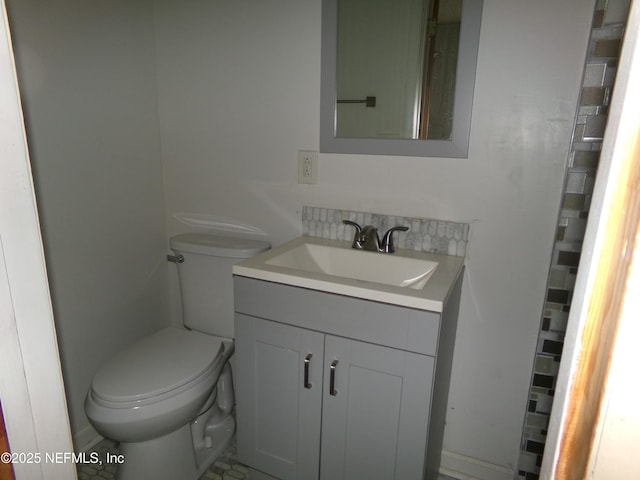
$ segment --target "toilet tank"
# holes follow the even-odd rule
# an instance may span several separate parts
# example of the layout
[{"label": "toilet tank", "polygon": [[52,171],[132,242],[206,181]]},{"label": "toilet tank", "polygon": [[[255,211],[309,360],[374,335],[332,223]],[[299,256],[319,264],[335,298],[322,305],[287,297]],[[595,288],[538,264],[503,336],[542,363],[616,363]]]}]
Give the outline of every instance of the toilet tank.
[{"label": "toilet tank", "polygon": [[177,264],[182,302],[183,320],[186,327],[208,334],[234,339],[234,312],[232,266],[245,259],[267,250],[272,246],[266,241],[196,233],[176,235],[170,239],[170,248],[178,255],[183,255],[184,261]]}]

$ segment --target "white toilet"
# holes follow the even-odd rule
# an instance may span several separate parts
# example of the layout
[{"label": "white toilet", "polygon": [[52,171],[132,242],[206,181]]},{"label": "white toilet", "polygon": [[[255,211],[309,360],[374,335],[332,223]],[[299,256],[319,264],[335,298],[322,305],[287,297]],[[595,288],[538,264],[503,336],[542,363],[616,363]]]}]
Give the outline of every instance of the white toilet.
[{"label": "white toilet", "polygon": [[117,354],[97,371],[85,400],[85,411],[93,427],[105,437],[118,441],[125,462],[117,467],[120,480],[159,479],[196,480],[229,444],[235,432],[235,422],[231,413],[234,403],[231,371],[228,361],[234,350],[232,265],[271,248],[267,241],[198,234],[183,234],[170,238],[170,246],[176,255],[170,258],[178,264],[185,328],[166,328],[145,338]]}]

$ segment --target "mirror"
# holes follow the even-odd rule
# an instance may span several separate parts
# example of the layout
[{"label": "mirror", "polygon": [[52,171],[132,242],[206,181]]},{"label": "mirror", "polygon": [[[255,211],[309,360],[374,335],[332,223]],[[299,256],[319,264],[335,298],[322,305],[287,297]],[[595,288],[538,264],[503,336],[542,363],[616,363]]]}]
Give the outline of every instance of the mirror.
[{"label": "mirror", "polygon": [[322,53],[320,151],[330,153],[426,156],[467,158],[482,7],[482,0],[322,0]]}]

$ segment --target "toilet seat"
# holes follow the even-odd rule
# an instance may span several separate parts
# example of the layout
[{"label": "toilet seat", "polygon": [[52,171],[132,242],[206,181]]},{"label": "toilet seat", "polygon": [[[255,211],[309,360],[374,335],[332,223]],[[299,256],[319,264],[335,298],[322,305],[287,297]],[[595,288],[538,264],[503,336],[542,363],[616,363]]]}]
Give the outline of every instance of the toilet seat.
[{"label": "toilet seat", "polygon": [[203,382],[209,381],[210,377],[221,365],[224,360],[224,344],[220,338],[189,330],[174,328],[165,328],[129,347],[116,355],[98,371],[92,382],[91,393],[94,400],[105,407],[118,408],[129,408],[157,402],[177,395]]}]

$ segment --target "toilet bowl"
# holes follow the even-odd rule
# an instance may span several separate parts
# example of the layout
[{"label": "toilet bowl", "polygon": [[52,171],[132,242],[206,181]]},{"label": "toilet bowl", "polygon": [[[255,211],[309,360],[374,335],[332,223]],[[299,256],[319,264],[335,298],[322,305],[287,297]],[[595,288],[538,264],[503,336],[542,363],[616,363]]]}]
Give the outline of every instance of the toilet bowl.
[{"label": "toilet bowl", "polygon": [[85,411],[90,422],[99,433],[118,442],[125,462],[117,467],[120,480],[130,480],[143,478],[196,480],[230,443],[235,432],[235,421],[232,414],[234,404],[232,376],[229,360],[234,351],[232,285],[231,266],[238,261],[270,248],[269,243],[262,241],[235,239],[198,234],[188,234],[171,238],[171,245],[180,260],[179,268],[185,328],[168,327],[146,337],[117,354],[102,366],[94,376],[85,400]]},{"label": "toilet bowl", "polygon": [[174,328],[167,328],[156,333],[120,353],[101,368],[95,376],[85,402],[85,410],[95,427],[108,437],[127,442],[140,442],[169,433],[196,417],[211,395],[223,367],[233,348],[234,343],[196,332]]}]

